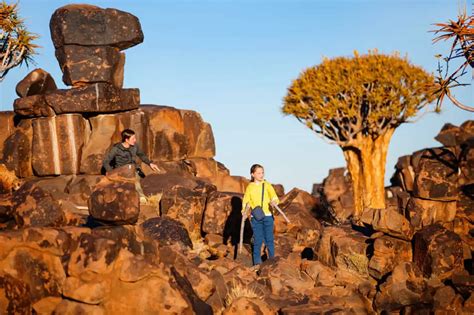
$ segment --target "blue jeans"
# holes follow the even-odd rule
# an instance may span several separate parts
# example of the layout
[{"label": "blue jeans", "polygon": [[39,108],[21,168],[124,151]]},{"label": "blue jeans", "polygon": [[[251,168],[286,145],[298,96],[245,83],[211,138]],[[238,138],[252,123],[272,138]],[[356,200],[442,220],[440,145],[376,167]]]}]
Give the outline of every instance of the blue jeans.
[{"label": "blue jeans", "polygon": [[269,258],[274,258],[274,237],[273,232],[274,220],[272,216],[265,216],[264,220],[258,221],[253,218],[251,220],[251,224],[253,232],[254,239],[253,250],[253,259],[254,265],[262,263],[261,256],[261,248],[264,241],[269,253]]}]

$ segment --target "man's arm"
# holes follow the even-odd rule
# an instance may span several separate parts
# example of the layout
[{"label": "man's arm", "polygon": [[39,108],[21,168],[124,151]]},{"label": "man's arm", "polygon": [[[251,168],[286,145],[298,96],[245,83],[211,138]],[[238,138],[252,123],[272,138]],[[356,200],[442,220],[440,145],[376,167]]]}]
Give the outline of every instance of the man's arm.
[{"label": "man's arm", "polygon": [[112,168],[110,164],[111,162],[115,157],[117,152],[115,146],[111,148],[105,156],[103,162],[103,166],[106,170],[108,172],[112,170]]},{"label": "man's arm", "polygon": [[136,147],[137,150],[136,153],[139,158],[145,163],[148,165],[150,165],[152,162],[140,148],[137,144]]}]

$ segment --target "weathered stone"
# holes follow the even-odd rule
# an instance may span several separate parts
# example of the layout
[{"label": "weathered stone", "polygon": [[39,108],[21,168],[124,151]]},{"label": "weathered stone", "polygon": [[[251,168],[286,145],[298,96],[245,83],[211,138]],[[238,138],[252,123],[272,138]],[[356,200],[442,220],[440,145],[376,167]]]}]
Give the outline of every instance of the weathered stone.
[{"label": "weathered stone", "polygon": [[22,186],[19,190],[14,193],[13,198],[13,215],[18,226],[22,227],[37,226],[59,226],[65,223],[65,219],[64,214],[57,201],[54,200],[50,194],[38,186],[33,182],[28,182]]},{"label": "weathered stone", "polygon": [[354,212],[354,206],[352,186],[352,182],[350,176],[347,172],[346,168],[337,168],[329,170],[329,175],[323,180],[321,191],[321,205],[318,209],[317,217],[321,219],[330,222],[334,221],[338,223],[342,223],[347,222],[349,218]]},{"label": "weathered stone", "polygon": [[455,272],[463,268],[463,252],[462,241],[458,235],[446,229],[439,225],[431,225],[416,233],[414,239],[413,260],[426,277],[436,277],[443,279],[450,277]]},{"label": "weathered stone", "polygon": [[95,116],[88,119],[91,127],[90,135],[83,148],[81,160],[80,172],[87,174],[101,174],[103,160],[108,150],[112,145],[121,141],[120,133],[123,129],[128,128],[135,131],[137,138],[137,143],[144,152],[150,157],[146,144],[146,132],[147,124],[145,118],[144,113],[138,110],[134,110],[128,112],[112,114],[100,115]]},{"label": "weathered stone", "polygon": [[[139,214],[139,195],[136,189],[133,179],[129,181],[113,181],[107,178],[103,178],[95,187],[91,195],[88,203],[89,207],[89,213],[94,219],[112,224],[133,224],[137,222]],[[122,166],[126,168],[128,166]]]},{"label": "weathered stone", "polygon": [[[193,311],[197,314],[212,315],[213,313],[211,306],[205,303],[200,297],[197,293],[202,292],[198,289],[203,289],[197,287],[194,289],[191,283],[186,276],[181,275],[174,267],[171,267],[171,272],[177,284],[178,289],[183,297],[184,297],[192,307]],[[208,298],[210,294],[208,295],[205,297]]]},{"label": "weathered stone", "polygon": [[358,232],[353,230],[348,226],[337,227],[335,226],[329,226],[324,228],[323,233],[319,242],[317,253],[318,260],[329,266],[333,266],[342,269],[348,270],[359,274],[363,276],[368,276],[368,268],[369,260],[367,256],[368,238]]},{"label": "weathered stone", "polygon": [[184,127],[184,136],[188,139],[189,145],[189,149],[187,156],[191,158],[195,157],[210,158],[215,157],[215,143],[213,133],[210,124],[204,122],[200,114],[194,111],[188,110],[180,110],[183,121]]},{"label": "weathered stone", "polygon": [[449,123],[446,123],[442,128],[441,130],[435,138],[436,140],[445,146],[456,146],[460,144],[458,141],[460,132],[460,128],[456,126]]},{"label": "weathered stone", "polygon": [[137,109],[140,102],[139,89],[117,89],[112,85],[105,83],[93,83],[95,84],[64,90],[57,90],[57,91],[44,95],[47,105],[54,109],[56,114],[67,113],[97,113],[116,112]]},{"label": "weathered stone", "polygon": [[36,313],[37,314],[53,314],[54,311],[58,305],[62,302],[62,298],[61,297],[53,296],[50,296],[43,298],[35,303],[33,305],[33,309]]},{"label": "weathered stone", "polygon": [[458,177],[457,162],[457,158],[450,150],[443,148],[433,148],[419,151],[413,154],[412,159],[412,164],[416,174],[413,191],[413,195],[420,198],[444,201],[456,200],[458,193],[457,183]]},{"label": "weathered stone", "polygon": [[99,235],[85,234],[80,234],[78,246],[70,253],[70,258],[67,265],[68,275],[84,280],[91,280],[90,277],[95,274],[106,275],[112,272],[120,250],[120,244],[117,242]]},{"label": "weathered stone", "polygon": [[392,273],[384,283],[380,286],[380,290],[377,294],[375,300],[375,305],[378,312],[387,311],[393,311],[400,310],[403,306],[427,303],[431,300],[427,288],[427,284],[416,264],[411,262],[402,262],[395,267]]},{"label": "weathered stone", "polygon": [[410,262],[412,259],[412,254],[411,243],[388,236],[383,236],[376,239],[374,243],[374,253],[369,262],[369,274],[376,279],[381,279],[385,275],[392,271],[396,265],[402,262]]},{"label": "weathered stone", "polygon": [[148,220],[141,224],[140,227],[145,237],[150,240],[156,241],[162,245],[170,245],[176,243],[180,243],[188,247],[192,248],[193,246],[191,240],[187,231],[184,227],[183,224],[173,219],[157,217]]},{"label": "weathered stone", "polygon": [[114,9],[103,9],[95,6],[82,4],[72,4],[61,7],[54,12],[51,18],[50,24],[51,36],[56,49],[64,45],[73,44],[85,46],[113,46],[123,50],[138,44],[142,42],[144,38],[138,18],[129,13]]},{"label": "weathered stone", "polygon": [[8,274],[3,274],[3,272],[0,276],[0,312],[3,314],[31,314],[32,310],[30,292],[28,285],[22,281]]},{"label": "weathered stone", "polygon": [[213,192],[208,197],[204,213],[202,228],[204,233],[212,233],[220,235],[226,238],[231,238],[234,244],[239,243],[234,238],[239,238],[240,228],[242,204],[242,195],[233,193]]},{"label": "weathered stone", "polygon": [[89,304],[98,304],[104,300],[108,293],[111,284],[105,281],[95,282],[97,281],[87,282],[75,277],[68,277],[64,283],[63,294],[66,297],[78,301]]},{"label": "weathered stone", "polygon": [[32,71],[16,85],[16,92],[19,97],[24,97],[28,96],[45,94],[49,92],[54,91],[57,89],[56,83],[50,74],[44,70],[39,68]]},{"label": "weathered stone", "polygon": [[373,228],[377,231],[381,231],[392,236],[406,240],[411,240],[414,234],[414,230],[410,223],[404,216],[397,212],[393,210],[387,209],[369,209],[364,212],[362,218],[363,222],[371,224]]},{"label": "weathered stone", "polygon": [[411,156],[409,155],[399,157],[399,158],[395,167],[396,170],[394,174],[391,179],[392,185],[402,187],[404,191],[412,192],[414,184],[415,177],[415,173],[413,167],[411,163]]},{"label": "weathered stone", "polygon": [[271,314],[275,312],[267,303],[260,299],[256,298],[251,298],[243,296],[233,300],[231,304],[224,310],[223,315],[230,315],[247,314],[251,315],[266,314]]},{"label": "weathered stone", "polygon": [[77,302],[69,300],[62,300],[57,306],[52,314],[63,314],[67,315],[80,314],[101,315],[105,315],[106,313],[103,307],[98,305],[91,305]]},{"label": "weathered stone", "polygon": [[39,94],[37,95],[33,95],[16,99],[13,105],[15,113],[22,116],[31,117],[51,117],[55,115],[54,110],[50,107],[49,107],[43,94]]},{"label": "weathered stone", "polygon": [[410,218],[410,222],[413,227],[417,230],[429,225],[436,223],[444,223],[453,221],[456,215],[457,205],[456,201],[439,201],[423,199],[412,197],[409,202],[407,206],[407,210],[409,214]]},{"label": "weathered stone", "polygon": [[212,158],[192,158],[186,160],[192,167],[195,171],[195,176],[205,178],[213,178],[219,176],[230,175],[230,171],[221,163],[217,161]]},{"label": "weathered stone", "polygon": [[46,118],[32,119],[33,134],[32,155],[32,166],[35,173],[40,176],[70,174],[79,174],[80,154],[83,146],[89,135],[88,124],[86,120],[80,115],[76,114],[67,114]]},{"label": "weathered stone", "polygon": [[90,47],[75,45],[65,45],[56,50],[56,55],[63,74],[63,81],[66,85],[79,86],[86,84],[101,82],[106,82],[118,88],[122,88],[123,84],[123,76],[124,56],[117,47],[105,46],[94,46]]},{"label": "weathered stone", "polygon": [[10,170],[14,170],[16,175],[21,178],[25,177],[29,177],[33,175],[31,163],[32,155],[32,139],[33,135],[31,123],[31,120],[22,120],[12,134],[4,141],[2,162]]}]

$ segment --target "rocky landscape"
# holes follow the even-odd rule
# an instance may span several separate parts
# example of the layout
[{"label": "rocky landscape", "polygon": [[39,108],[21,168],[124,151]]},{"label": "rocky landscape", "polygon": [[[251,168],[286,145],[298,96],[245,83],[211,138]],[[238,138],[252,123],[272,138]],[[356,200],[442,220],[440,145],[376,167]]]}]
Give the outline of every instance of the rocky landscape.
[{"label": "rocky landscape", "polygon": [[[18,83],[14,111],[0,113],[0,169],[0,314],[226,314],[415,313],[474,313],[473,241],[474,205],[474,120],[467,121],[460,126],[446,124],[436,137],[442,146],[424,149],[399,159],[390,186],[386,188],[387,209],[365,209],[362,218],[363,226],[351,225],[351,216],[354,210],[350,178],[344,168],[330,170],[327,178],[310,193],[295,188],[286,193],[281,185],[275,185],[281,200],[280,207],[292,222],[288,225],[281,216],[275,215],[276,258],[267,260],[256,270],[251,268],[251,227],[246,222],[243,253],[237,253],[241,218],[242,194],[248,182],[245,178],[231,175],[226,167],[214,159],[215,147],[212,129],[197,112],[165,106],[140,104],[139,89],[123,87],[125,55],[122,51],[142,42],[144,37],[138,18],[126,12],[86,5],[69,5],[55,10],[50,23],[51,35],[67,89],[59,89],[49,73],[41,69],[34,70]],[[119,168],[105,176],[101,167],[103,156],[113,144],[120,141],[120,132],[125,128],[136,130],[140,148],[166,172],[154,174],[145,164],[142,185],[149,202],[141,205],[134,184],[134,170],[127,167]]]}]

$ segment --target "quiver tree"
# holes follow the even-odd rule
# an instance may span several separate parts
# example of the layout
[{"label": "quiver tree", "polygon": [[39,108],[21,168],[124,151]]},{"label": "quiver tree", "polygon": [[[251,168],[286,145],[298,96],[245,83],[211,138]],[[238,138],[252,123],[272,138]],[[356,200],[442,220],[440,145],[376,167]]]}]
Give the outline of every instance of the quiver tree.
[{"label": "quiver tree", "polygon": [[353,182],[355,210],[353,217],[356,223],[365,208],[385,209],[384,179],[386,156],[391,137],[395,129],[432,101],[433,97],[426,88],[434,81],[433,76],[396,54],[390,55],[379,54],[375,51],[362,56],[356,52],[354,57],[340,57],[332,59],[324,59],[321,64],[304,70],[297,79],[293,81],[284,100],[283,112],[294,116],[313,131],[341,147]]},{"label": "quiver tree", "polygon": [[0,5],[0,83],[8,72],[13,68],[25,62],[27,64],[35,53],[34,49],[38,47],[38,46],[32,43],[37,37],[26,30],[24,23],[18,16],[18,11],[17,4],[8,4],[3,1]]}]

